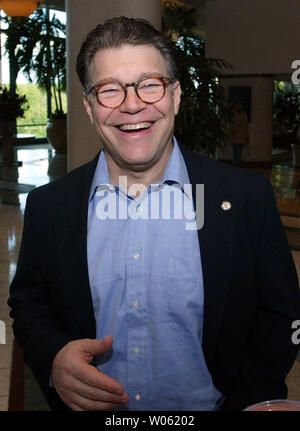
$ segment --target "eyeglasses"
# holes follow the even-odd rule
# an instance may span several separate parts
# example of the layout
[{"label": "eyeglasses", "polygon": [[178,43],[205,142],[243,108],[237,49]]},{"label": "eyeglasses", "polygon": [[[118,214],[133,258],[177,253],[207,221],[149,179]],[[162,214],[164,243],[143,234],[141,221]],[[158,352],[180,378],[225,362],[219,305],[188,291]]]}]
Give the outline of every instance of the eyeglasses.
[{"label": "eyeglasses", "polygon": [[136,94],[144,103],[151,104],[158,102],[164,97],[166,86],[176,81],[174,81],[166,77],[154,76],[145,78],[145,77],[134,83],[126,84],[122,84],[118,82],[108,81],[95,85],[88,90],[88,95],[93,92],[99,104],[107,108],[115,109],[122,105],[127,95],[127,91],[128,87],[134,87]]}]

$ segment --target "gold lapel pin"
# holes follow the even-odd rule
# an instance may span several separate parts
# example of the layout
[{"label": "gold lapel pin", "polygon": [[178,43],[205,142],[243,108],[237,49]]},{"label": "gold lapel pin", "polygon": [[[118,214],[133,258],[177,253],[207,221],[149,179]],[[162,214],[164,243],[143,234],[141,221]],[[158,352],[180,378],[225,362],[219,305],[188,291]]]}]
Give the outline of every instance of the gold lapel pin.
[{"label": "gold lapel pin", "polygon": [[229,211],[231,208],[231,203],[228,201],[224,201],[221,203],[221,207],[223,211]]}]

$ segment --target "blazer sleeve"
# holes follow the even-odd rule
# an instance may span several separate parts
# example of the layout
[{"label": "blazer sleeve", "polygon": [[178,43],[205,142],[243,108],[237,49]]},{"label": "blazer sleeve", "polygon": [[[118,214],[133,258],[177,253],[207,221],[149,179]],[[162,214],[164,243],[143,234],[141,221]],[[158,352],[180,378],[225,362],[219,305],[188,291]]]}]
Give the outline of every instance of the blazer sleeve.
[{"label": "blazer sleeve", "polygon": [[260,219],[252,212],[258,205],[252,205],[247,216],[249,225],[256,231],[259,238],[259,243],[256,253],[256,275],[258,293],[254,323],[247,340],[246,347],[242,353],[241,366],[239,378],[231,388],[222,407],[223,410],[232,410],[242,409],[257,402],[283,398],[287,397],[286,377],[296,358],[299,345],[293,344],[292,338],[293,330],[292,325],[293,321],[300,319],[300,299],[298,279],[294,263],[276,204],[272,187],[267,178],[263,184],[264,210]]},{"label": "blazer sleeve", "polygon": [[38,215],[42,216],[42,212],[39,208],[41,205],[39,199],[34,199],[34,192],[28,195],[25,211],[23,233],[16,272],[10,288],[10,296],[7,304],[12,308],[10,315],[13,320],[13,328],[15,339],[24,350],[24,361],[31,369],[44,395],[49,403],[49,394],[52,390],[49,386],[49,381],[53,360],[59,350],[72,339],[55,314],[54,309],[51,305],[51,299],[48,292],[46,279],[43,275],[41,262],[42,256],[42,249],[40,236],[32,219],[32,214],[36,213],[34,219],[37,224]]}]

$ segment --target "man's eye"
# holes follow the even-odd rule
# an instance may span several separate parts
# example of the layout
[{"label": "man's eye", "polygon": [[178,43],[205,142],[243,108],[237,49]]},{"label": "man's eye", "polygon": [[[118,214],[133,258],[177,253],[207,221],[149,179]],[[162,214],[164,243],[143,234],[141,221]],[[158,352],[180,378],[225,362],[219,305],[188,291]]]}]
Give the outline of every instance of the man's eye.
[{"label": "man's eye", "polygon": [[103,88],[99,90],[99,94],[111,94],[120,92],[120,89],[116,88]]},{"label": "man's eye", "polygon": [[157,83],[145,83],[147,84],[143,84],[141,87],[142,89],[146,88],[161,87],[161,84]]},{"label": "man's eye", "polygon": [[160,83],[155,82],[151,82],[149,83],[145,83],[140,86],[139,91],[143,92],[144,93],[153,93],[160,92],[163,87]]}]

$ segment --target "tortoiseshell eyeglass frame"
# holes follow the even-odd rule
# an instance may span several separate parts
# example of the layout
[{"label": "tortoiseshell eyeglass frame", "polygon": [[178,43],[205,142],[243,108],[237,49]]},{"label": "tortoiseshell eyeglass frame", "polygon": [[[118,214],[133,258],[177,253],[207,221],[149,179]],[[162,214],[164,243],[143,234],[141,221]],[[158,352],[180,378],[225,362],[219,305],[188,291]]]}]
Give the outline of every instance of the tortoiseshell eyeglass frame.
[{"label": "tortoiseshell eyeglass frame", "polygon": [[[127,94],[127,89],[130,87],[134,87],[137,97],[145,103],[147,104],[151,104],[159,102],[164,97],[166,88],[168,84],[172,84],[176,81],[167,77],[157,76],[146,76],[148,77],[143,77],[137,81],[132,83],[122,84],[117,81],[109,80],[93,86],[88,90],[87,95],[91,94],[92,92],[95,97],[97,101],[101,106],[112,109],[116,109],[121,106],[124,102],[126,98]],[[159,99],[152,102],[144,101],[138,93],[138,87],[140,83],[148,79],[156,79],[160,81],[163,85],[163,93]],[[101,88],[105,85],[110,84],[118,84],[122,88],[124,92],[124,96],[122,102],[115,106],[109,106],[102,103],[99,99],[98,95]]]}]

